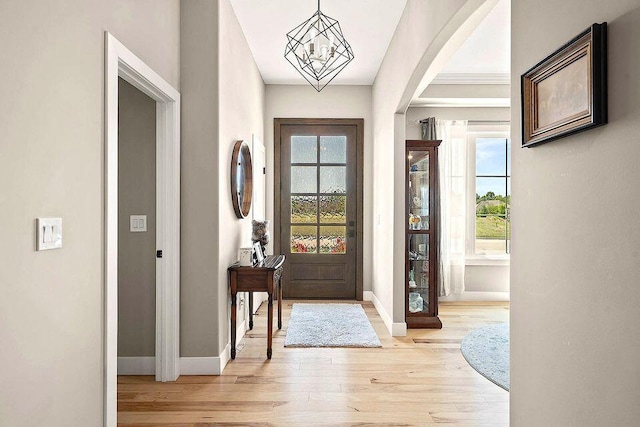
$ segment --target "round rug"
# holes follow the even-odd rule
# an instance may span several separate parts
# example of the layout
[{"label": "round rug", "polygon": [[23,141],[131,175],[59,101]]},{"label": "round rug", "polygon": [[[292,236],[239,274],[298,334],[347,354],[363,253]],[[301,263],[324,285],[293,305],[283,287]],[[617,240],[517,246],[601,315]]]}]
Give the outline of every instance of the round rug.
[{"label": "round rug", "polygon": [[509,325],[505,323],[478,328],[474,330],[462,340],[461,346],[461,350],[464,357],[469,364],[482,375],[505,390],[509,391]]}]

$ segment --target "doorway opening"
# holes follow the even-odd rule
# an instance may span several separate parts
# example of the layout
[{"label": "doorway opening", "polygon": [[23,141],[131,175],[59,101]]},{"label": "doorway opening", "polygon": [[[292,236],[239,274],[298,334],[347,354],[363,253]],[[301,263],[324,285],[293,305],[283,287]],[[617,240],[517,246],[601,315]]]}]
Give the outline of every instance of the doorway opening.
[{"label": "doorway opening", "polygon": [[[104,284],[104,426],[115,426],[117,422],[118,325],[119,221],[119,146],[118,123],[120,78],[151,99],[154,104],[155,124],[155,250],[155,345],[154,368],[156,381],[174,381],[179,375],[179,349],[180,205],[180,95],[176,90],[109,33],[105,33],[105,190]],[[143,218],[130,218],[129,227],[144,228]]]},{"label": "doorway opening", "polygon": [[321,299],[363,299],[362,277],[363,255],[363,187],[362,183],[363,165],[363,131],[364,121],[360,119],[275,119],[275,126],[275,248],[287,257],[282,283],[284,298]]},{"label": "doorway opening", "polygon": [[118,375],[155,375],[156,301],[156,190],[156,102],[120,77],[118,83],[118,299]]}]

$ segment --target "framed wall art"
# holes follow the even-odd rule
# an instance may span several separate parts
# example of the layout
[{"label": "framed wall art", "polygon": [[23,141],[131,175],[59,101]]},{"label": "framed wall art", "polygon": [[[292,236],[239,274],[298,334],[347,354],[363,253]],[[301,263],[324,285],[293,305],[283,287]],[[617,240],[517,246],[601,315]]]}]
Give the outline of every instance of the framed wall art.
[{"label": "framed wall art", "polygon": [[607,124],[607,22],[593,25],[526,72],[521,77],[522,127],[522,147],[529,147],[602,125]]}]

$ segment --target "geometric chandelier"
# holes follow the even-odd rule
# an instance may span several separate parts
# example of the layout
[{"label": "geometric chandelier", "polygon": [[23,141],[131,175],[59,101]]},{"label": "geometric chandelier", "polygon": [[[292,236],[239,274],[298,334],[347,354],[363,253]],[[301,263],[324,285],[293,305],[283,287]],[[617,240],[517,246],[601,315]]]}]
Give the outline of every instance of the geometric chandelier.
[{"label": "geometric chandelier", "polygon": [[288,41],[285,51],[285,57],[304,78],[319,92],[341,72],[354,58],[353,50],[343,35],[338,21],[323,14],[320,9],[320,0],[318,0],[318,10],[313,16],[286,34]]}]

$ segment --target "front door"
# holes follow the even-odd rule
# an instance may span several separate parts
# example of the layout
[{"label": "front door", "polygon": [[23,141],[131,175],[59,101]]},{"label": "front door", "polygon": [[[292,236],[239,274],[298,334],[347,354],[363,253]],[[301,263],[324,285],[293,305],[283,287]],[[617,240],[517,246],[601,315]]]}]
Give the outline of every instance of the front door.
[{"label": "front door", "polygon": [[276,144],[280,146],[276,153],[279,161],[279,193],[276,186],[276,228],[280,252],[288,256],[283,278],[283,293],[286,298],[362,299],[361,277],[361,250],[358,235],[361,213],[361,185],[358,181],[358,170],[362,128],[362,120],[283,120],[276,120]]}]

